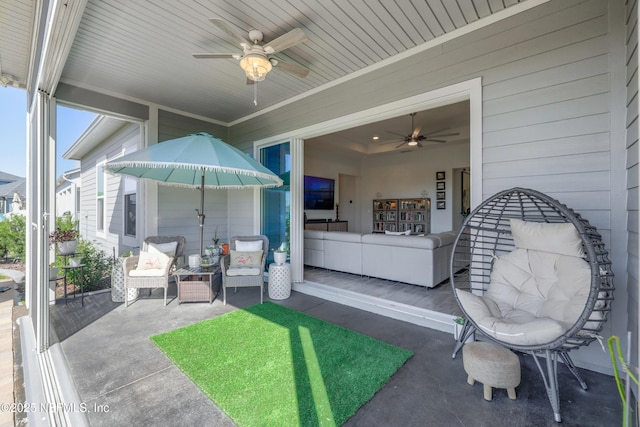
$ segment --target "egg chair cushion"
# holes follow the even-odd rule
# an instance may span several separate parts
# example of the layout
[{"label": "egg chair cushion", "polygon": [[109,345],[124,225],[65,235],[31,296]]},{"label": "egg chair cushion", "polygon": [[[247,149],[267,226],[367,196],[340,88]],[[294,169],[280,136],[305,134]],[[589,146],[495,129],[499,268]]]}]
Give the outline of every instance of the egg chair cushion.
[{"label": "egg chair cushion", "polygon": [[516,249],[511,252],[496,259],[491,274],[491,281],[484,295],[476,295],[463,290],[456,290],[458,298],[468,316],[472,319],[483,332],[503,342],[516,345],[539,345],[549,343],[569,330],[578,320],[584,310],[590,292],[591,278],[589,265],[581,258],[542,251],[523,249]]}]

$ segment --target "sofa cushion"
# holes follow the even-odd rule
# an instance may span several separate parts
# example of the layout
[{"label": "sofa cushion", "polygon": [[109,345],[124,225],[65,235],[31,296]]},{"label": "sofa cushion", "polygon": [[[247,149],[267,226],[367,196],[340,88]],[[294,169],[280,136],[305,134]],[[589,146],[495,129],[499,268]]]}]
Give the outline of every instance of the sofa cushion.
[{"label": "sofa cushion", "polygon": [[362,243],[365,244],[401,247],[414,248],[433,249],[440,246],[440,239],[434,239],[430,236],[402,236],[379,234],[367,234],[362,236]]},{"label": "sofa cushion", "polygon": [[325,232],[324,237],[325,241],[331,240],[335,241],[352,242],[361,243],[362,234],[358,233],[348,232],[342,232],[336,231],[334,232]]},{"label": "sofa cushion", "polygon": [[324,239],[325,231],[315,230],[304,230],[304,238],[307,239]]}]

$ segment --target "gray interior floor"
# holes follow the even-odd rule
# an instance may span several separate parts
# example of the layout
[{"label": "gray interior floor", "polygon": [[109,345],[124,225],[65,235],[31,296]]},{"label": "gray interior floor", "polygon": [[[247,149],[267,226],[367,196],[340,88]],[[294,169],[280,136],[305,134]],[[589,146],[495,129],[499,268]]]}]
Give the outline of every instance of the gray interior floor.
[{"label": "gray interior floor", "polygon": [[[52,307],[52,320],[80,397],[90,408],[88,415],[92,426],[134,425],[139,426],[231,426],[236,425],[184,375],[150,340],[150,336],[223,314],[259,302],[259,288],[242,288],[228,296],[227,307],[217,300],[212,303],[179,303],[174,299],[175,289],[170,289],[168,306],[163,306],[161,289],[144,296],[126,308],[122,303],[112,303],[110,292],[85,297],[83,308],[78,300]],[[495,390],[492,402],[483,400],[481,383],[468,386],[461,356],[452,360],[453,337],[448,334],[294,292],[290,299],[274,302],[410,350],[415,354],[368,403],[367,402],[344,426],[556,426],[539,373],[530,357],[521,355],[522,381],[517,390],[517,401],[508,400],[506,390]],[[584,392],[565,367],[559,366],[562,426],[598,426],[621,425],[621,404],[613,377],[588,371],[582,371],[590,389]]]},{"label": "gray interior floor", "polygon": [[328,286],[360,293],[438,312],[458,316],[462,314],[455,300],[451,286],[448,279],[431,288],[394,281],[359,275],[329,270],[321,268],[304,266],[304,280],[322,284]]}]

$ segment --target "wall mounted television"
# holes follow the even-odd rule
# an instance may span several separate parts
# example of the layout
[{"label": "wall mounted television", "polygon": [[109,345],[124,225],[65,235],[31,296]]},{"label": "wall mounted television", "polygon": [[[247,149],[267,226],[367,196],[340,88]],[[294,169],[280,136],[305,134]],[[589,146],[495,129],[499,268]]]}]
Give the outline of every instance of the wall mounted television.
[{"label": "wall mounted television", "polygon": [[335,181],[334,179],[310,176],[304,176],[304,209],[315,210],[333,210],[334,206],[334,193]]}]

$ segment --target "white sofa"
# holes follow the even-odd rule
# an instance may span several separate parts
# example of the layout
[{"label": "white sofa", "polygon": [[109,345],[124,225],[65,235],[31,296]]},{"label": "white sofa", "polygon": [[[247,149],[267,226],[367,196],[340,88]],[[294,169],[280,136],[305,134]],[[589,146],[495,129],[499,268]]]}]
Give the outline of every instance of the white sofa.
[{"label": "white sofa", "polygon": [[349,232],[336,232],[304,230],[304,264],[310,266],[391,280],[428,287],[433,287],[449,277],[449,261],[456,233],[446,232],[424,236],[403,236],[379,234],[364,234]]}]

